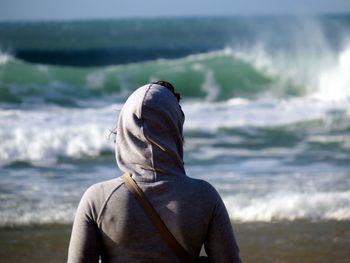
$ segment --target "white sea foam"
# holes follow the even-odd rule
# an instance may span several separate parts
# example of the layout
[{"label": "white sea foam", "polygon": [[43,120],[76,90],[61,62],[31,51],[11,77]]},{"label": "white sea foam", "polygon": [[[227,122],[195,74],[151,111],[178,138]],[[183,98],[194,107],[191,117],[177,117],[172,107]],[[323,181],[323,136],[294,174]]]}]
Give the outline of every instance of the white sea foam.
[{"label": "white sea foam", "polygon": [[313,96],[319,99],[326,100],[343,100],[350,99],[350,46],[340,52],[338,57],[337,64],[326,71],[321,72],[319,76],[319,89]]},{"label": "white sea foam", "polygon": [[113,142],[108,140],[109,130],[113,128],[115,124],[115,119],[119,111],[120,105],[114,105],[109,107],[96,109],[67,109],[56,107],[49,107],[44,110],[1,110],[0,117],[0,164],[5,164],[17,161],[27,161],[39,164],[45,164],[54,162],[60,157],[69,157],[96,156],[105,151],[112,151],[113,147]]},{"label": "white sea foam", "polygon": [[238,221],[245,222],[263,221],[267,222],[285,220],[307,219],[316,220],[350,220],[350,191],[344,191],[342,192],[326,192],[306,193],[284,192],[279,192],[268,194],[262,197],[257,197],[244,195],[230,196],[224,197],[224,201],[228,209],[231,218]]},{"label": "white sea foam", "polygon": [[[114,128],[119,110],[122,105],[113,105],[108,107],[84,109],[73,109],[57,107],[48,107],[36,110],[21,109],[11,110],[4,109],[0,110],[0,164],[6,164],[18,161],[27,161],[38,164],[55,162],[60,157],[68,157],[77,158],[87,156],[96,156],[106,151],[113,152],[113,142],[108,140],[109,130]],[[328,101],[321,101],[313,99],[299,98],[281,101],[275,100],[264,100],[254,101],[238,98],[223,102],[201,102],[185,101],[183,105],[186,116],[185,131],[204,131],[215,132],[219,129],[226,128],[249,127],[269,127],[292,124],[305,121],[320,120],[328,120],[334,111],[350,115],[350,106],[346,101],[335,103]],[[318,137],[310,137],[310,140],[316,140]],[[209,153],[214,155],[214,150]],[[341,140],[345,136],[337,138]]]},{"label": "white sea foam", "polygon": [[0,52],[0,65],[8,63],[12,58],[12,56],[8,54],[1,51]]},{"label": "white sea foam", "polygon": [[[229,213],[231,219],[238,222],[261,222],[288,221],[301,219],[312,220],[350,220],[350,191],[344,191],[342,192],[318,192],[314,193],[278,192],[271,193],[264,196],[244,195],[230,195],[224,194],[223,199]],[[43,224],[48,223],[71,223],[73,219],[77,204],[73,203],[62,202],[55,200],[55,202],[41,202],[40,204],[24,206],[20,204],[16,208],[12,207],[3,207],[4,209],[0,215],[0,226],[13,225]]]},{"label": "white sea foam", "polygon": [[278,100],[268,99],[255,101],[238,98],[223,102],[192,102],[183,105],[186,116],[185,129],[190,130],[215,131],[221,128],[227,128],[251,126],[252,127],[269,127],[293,124],[306,121],[319,120],[327,120],[330,116],[332,112],[338,111],[348,115],[350,114],[350,104],[346,101],[339,101],[335,103],[332,101],[322,101],[310,98],[298,98],[286,100]]},{"label": "white sea foam", "polygon": [[[322,44],[317,45],[317,54],[315,56],[314,46],[305,47],[298,53],[297,51],[295,55],[285,52],[280,52],[276,53],[268,52],[262,43],[258,44],[254,47],[248,50],[240,49],[228,49],[231,55],[249,63],[259,71],[274,79],[275,83],[271,83],[270,91],[273,95],[278,96],[279,92],[292,83],[294,85],[303,88],[306,96],[320,100],[338,101],[339,100],[349,100],[350,96],[350,74],[350,43],[343,49],[337,52],[331,50],[327,45],[326,41],[320,34],[316,34],[318,39],[322,39]],[[322,52],[322,56],[317,55]]]},{"label": "white sea foam", "polygon": [[0,214],[0,226],[25,225],[38,224],[61,223],[72,223],[76,209],[76,205],[70,204],[59,204],[56,202],[46,206],[40,208],[36,207],[29,207],[25,208],[21,207],[16,209],[9,209],[3,210]]},{"label": "white sea foam", "polygon": [[206,93],[206,101],[211,101],[216,100],[220,92],[220,88],[218,84],[216,83],[213,72],[210,70],[206,70],[205,75],[205,80],[202,86],[202,88]]}]

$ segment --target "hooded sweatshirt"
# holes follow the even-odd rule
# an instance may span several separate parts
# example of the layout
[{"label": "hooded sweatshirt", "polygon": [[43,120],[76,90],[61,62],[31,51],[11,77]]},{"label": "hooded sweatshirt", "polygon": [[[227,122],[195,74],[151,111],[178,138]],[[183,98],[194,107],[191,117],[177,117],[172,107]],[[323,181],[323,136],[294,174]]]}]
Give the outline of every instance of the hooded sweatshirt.
[{"label": "hooded sweatshirt", "polygon": [[[184,116],[180,106],[174,94],[165,87],[155,84],[149,84],[139,88],[128,98],[120,113],[117,127],[116,144],[116,158],[119,168],[124,172],[129,173],[143,191],[148,199],[176,239],[194,259],[198,257],[203,243],[210,262],[240,263],[239,250],[235,240],[231,223],[226,209],[217,191],[206,181],[191,178],[186,175],[183,162],[183,130]],[[68,263],[87,262],[97,263],[100,257],[102,262],[120,262],[124,263],[151,262],[181,262],[163,240],[161,235],[119,177],[118,178],[93,185],[84,194],[79,204],[74,221],[68,253]]]}]

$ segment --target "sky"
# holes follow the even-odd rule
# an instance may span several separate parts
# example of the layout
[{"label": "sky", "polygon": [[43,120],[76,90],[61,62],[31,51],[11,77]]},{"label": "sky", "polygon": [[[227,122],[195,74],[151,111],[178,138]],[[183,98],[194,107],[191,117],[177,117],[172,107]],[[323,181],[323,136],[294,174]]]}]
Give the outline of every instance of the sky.
[{"label": "sky", "polygon": [[164,0],[0,0],[0,21],[37,20],[62,20],[118,18],[143,17],[194,16],[217,16],[271,14],[296,14],[301,15],[331,13],[350,13],[350,0],[209,0],[174,0],[170,1]]}]

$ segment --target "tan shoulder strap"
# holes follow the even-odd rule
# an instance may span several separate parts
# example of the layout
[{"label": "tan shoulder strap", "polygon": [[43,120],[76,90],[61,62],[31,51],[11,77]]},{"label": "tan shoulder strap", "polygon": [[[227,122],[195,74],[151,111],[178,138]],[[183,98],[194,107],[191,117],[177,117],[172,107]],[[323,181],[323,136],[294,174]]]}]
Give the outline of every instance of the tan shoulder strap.
[{"label": "tan shoulder strap", "polygon": [[128,189],[133,195],[144,210],[146,214],[150,220],[158,230],[164,240],[180,260],[180,261],[185,263],[193,262],[192,258],[188,252],[183,248],[169,230],[165,224],[142,191],[132,178],[126,173],[121,177],[126,185]]}]

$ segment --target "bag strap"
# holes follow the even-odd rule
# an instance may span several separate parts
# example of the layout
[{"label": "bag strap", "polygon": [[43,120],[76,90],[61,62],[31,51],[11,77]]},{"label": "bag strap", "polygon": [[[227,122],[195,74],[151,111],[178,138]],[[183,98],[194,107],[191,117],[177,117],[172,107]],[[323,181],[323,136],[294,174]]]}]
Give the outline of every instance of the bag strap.
[{"label": "bag strap", "polygon": [[144,210],[146,214],[150,220],[157,229],[161,235],[164,240],[180,260],[182,262],[193,262],[192,258],[188,252],[184,249],[169,230],[157,212],[148,200],[143,192],[131,177],[128,173],[126,173],[121,177],[125,183],[128,189],[133,195],[136,199],[139,204]]}]

